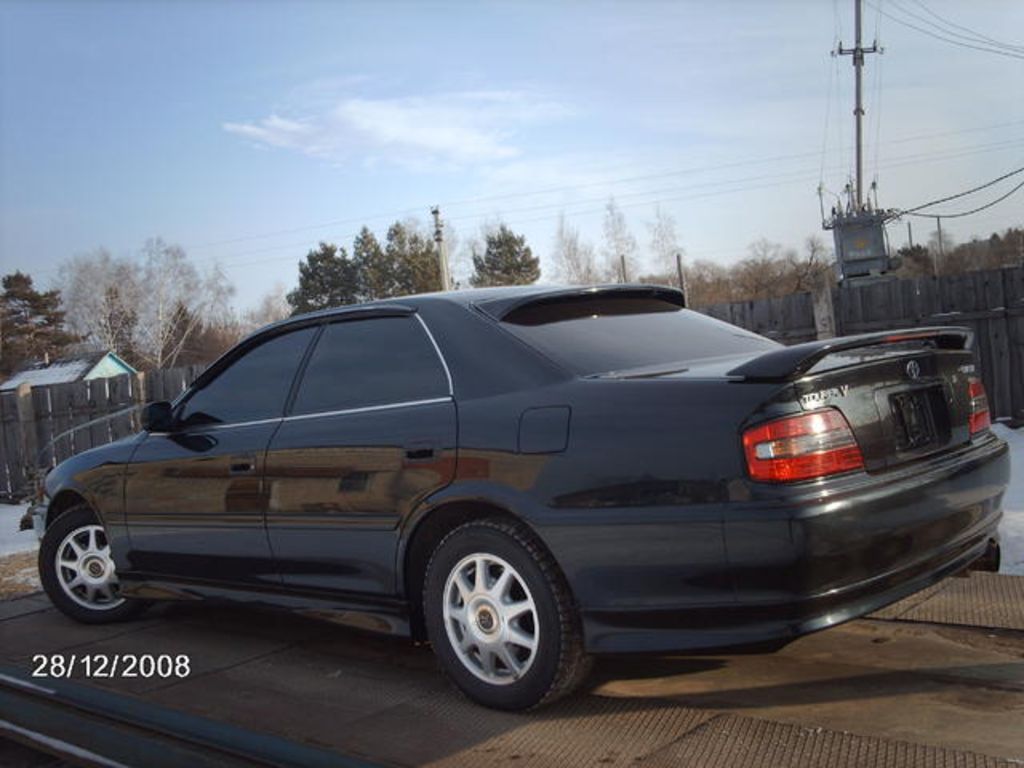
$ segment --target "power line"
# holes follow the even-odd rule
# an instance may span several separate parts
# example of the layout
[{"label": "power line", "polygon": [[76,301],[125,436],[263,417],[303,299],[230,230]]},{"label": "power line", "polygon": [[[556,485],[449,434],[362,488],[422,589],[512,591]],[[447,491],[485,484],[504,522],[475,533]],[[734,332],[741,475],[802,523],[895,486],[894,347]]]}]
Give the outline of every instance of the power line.
[{"label": "power line", "polygon": [[946,214],[933,214],[917,213],[910,211],[904,212],[904,214],[918,217],[942,219],[959,218],[972,215],[992,207],[1005,200],[1024,187],[1024,181],[1022,181],[1006,193],[998,198],[988,203],[971,210],[962,212]]},{"label": "power line", "polygon": [[[815,169],[807,168],[780,173],[766,174],[662,188],[616,193],[619,200],[640,196],[648,198],[636,202],[621,204],[622,208],[633,208],[665,202],[704,198],[820,180],[820,176],[813,175]],[[604,212],[604,207],[576,210],[577,206],[604,201],[604,197],[540,204],[505,211],[493,210],[470,214],[462,214],[449,220],[466,221],[491,216],[554,210],[553,214],[515,220],[516,224],[555,219],[561,211],[577,217]],[[969,146],[953,152],[922,152],[897,157],[882,165],[883,170],[928,162],[945,161],[995,151],[1015,149],[1024,142],[1020,138]],[[220,267],[233,268],[296,259],[293,254],[257,259],[247,258],[276,252],[310,248],[311,238],[300,241],[249,249],[225,255]],[[884,142],[889,145],[1018,125],[1024,121],[1009,122],[903,138]],[[331,233],[314,239],[349,243],[359,232],[343,234]],[[778,157],[806,159],[815,156],[817,151]],[[364,223],[372,217],[345,219],[344,223]],[[322,226],[298,228],[288,231],[303,231],[331,226],[327,224]],[[736,167],[761,161],[742,161],[727,165]],[[494,196],[501,199],[524,196],[528,193]],[[838,164],[829,170],[845,170],[845,164]],[[712,190],[694,194],[691,190],[708,188]],[[770,180],[769,182],[751,185],[746,182]],[[652,174],[649,178],[663,177],[667,174]],[[373,218],[382,218],[396,214],[383,214]],[[670,195],[674,192],[688,192],[681,195]],[[661,196],[650,200],[651,195]]]},{"label": "power line", "polygon": [[[924,21],[948,34],[984,44],[988,44],[998,47],[1018,52],[1024,52],[1024,46],[1015,44],[1006,43],[978,32],[970,28],[951,21],[943,17],[931,9],[920,0],[913,0],[916,4],[942,24],[937,24],[913,13],[904,9],[900,9],[906,13]],[[953,30],[960,30],[969,34],[963,35]]]},{"label": "power line", "polygon": [[[725,163],[685,168],[651,174],[614,178],[598,181],[566,185],[451,201],[441,201],[441,205],[447,209],[517,198],[537,196],[603,186],[616,185],[709,172],[733,168],[814,157],[819,152],[803,152],[759,158],[753,158]],[[366,222],[388,218],[398,218],[419,213],[430,207],[425,204],[376,214],[357,216],[224,239],[188,246],[189,252],[256,240],[268,239],[279,236]],[[886,141],[885,145],[892,145],[1024,125],[1024,119],[957,130],[915,135]],[[836,120],[836,124],[842,130],[842,121]]]},{"label": "power line", "polygon": [[[880,138],[884,56],[880,55],[876,63],[874,71],[873,100],[874,134],[874,142],[872,146],[873,158],[873,179],[877,184],[878,176],[878,168],[880,160]],[[877,45],[880,38],[881,18],[881,13],[877,12],[875,22],[875,34],[874,39]],[[878,45],[879,54],[884,54],[884,47]],[[882,0],[879,0],[880,9]]]},{"label": "power line", "polygon": [[977,45],[961,41],[954,38],[945,36],[914,24],[891,14],[872,3],[868,0],[864,0],[866,4],[873,8],[890,20],[933,38],[958,46],[1020,60],[1024,60],[1024,53],[1018,53],[1013,51],[1003,50],[987,45]]},{"label": "power line", "polygon": [[[759,175],[699,184],[617,194],[620,207],[628,209],[662,203],[705,198],[811,182],[815,179],[812,168],[780,174]],[[604,213],[604,206],[573,211],[574,206],[602,203],[605,198],[590,198],[569,203],[548,203],[503,211],[464,215],[450,218],[449,221],[461,221],[485,218],[492,215],[509,215],[549,211],[554,213],[515,219],[517,225],[555,219],[563,213],[578,217]],[[1000,149],[1015,148],[1021,144],[1021,139],[1008,142],[1000,142],[953,153],[918,153],[897,158],[881,167],[892,168],[938,160],[954,159]],[[308,248],[311,242],[307,240],[232,254],[222,266],[231,268],[298,259],[293,253],[257,260],[229,261],[233,258],[285,250]],[[349,242],[357,236],[357,231],[347,234],[326,238],[335,242]],[[693,189],[720,187],[737,184],[742,186],[693,193]],[[646,199],[622,203],[623,199],[644,195]],[[685,190],[686,194],[669,194]],[[755,184],[745,184],[752,181],[762,182]]]},{"label": "power line", "polygon": [[922,209],[930,207],[969,195],[990,187],[1015,175],[1024,172],[1024,167],[1020,167],[990,181],[973,188],[908,209],[900,211],[900,215],[911,215]]},{"label": "power line", "polygon": [[827,73],[826,106],[824,120],[823,134],[820,164],[820,175],[819,182],[823,185],[828,144],[828,136],[832,99],[834,87],[834,69],[832,61],[828,61]]}]

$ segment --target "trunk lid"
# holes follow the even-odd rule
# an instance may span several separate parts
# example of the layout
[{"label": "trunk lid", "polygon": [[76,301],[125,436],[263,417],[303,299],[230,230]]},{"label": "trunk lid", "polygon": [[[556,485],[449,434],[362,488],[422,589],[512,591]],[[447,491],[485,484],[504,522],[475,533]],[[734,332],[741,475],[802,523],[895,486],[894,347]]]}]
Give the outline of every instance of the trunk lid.
[{"label": "trunk lid", "polygon": [[836,407],[849,422],[862,452],[866,471],[874,472],[957,447],[971,440],[969,420],[971,409],[968,380],[975,376],[973,354],[967,350],[924,348],[918,346],[888,345],[836,352],[818,362],[802,377],[793,383],[793,393],[803,410]]}]

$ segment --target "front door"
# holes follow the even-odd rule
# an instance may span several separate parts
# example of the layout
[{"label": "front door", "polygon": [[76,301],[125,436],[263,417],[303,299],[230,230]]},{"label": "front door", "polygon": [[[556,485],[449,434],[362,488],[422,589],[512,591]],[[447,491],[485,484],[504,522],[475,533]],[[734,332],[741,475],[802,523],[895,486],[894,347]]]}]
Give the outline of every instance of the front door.
[{"label": "front door", "polygon": [[265,527],[266,497],[262,480],[267,444],[279,425],[300,361],[318,329],[308,327],[272,336],[241,348],[212,377],[201,380],[176,406],[174,427],[168,432],[148,434],[132,458],[127,474],[126,501],[131,570],[151,576],[231,583],[280,582],[267,539]]},{"label": "front door", "polygon": [[456,413],[446,369],[425,328],[416,316],[346,319],[325,326],[296,389],[294,404],[271,441],[265,473],[268,498],[267,527],[271,545],[286,586],[372,594],[394,594],[398,522],[425,497],[448,484],[454,476],[456,449]]}]

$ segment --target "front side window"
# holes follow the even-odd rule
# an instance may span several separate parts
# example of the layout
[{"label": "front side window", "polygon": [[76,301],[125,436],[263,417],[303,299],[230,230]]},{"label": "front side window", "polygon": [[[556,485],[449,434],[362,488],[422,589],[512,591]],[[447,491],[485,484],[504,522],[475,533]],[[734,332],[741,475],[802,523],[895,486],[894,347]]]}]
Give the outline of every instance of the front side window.
[{"label": "front side window", "polygon": [[427,400],[449,395],[447,377],[437,353],[422,327],[415,318],[399,317],[336,322],[327,326],[311,355],[300,385],[292,413],[298,415]]},{"label": "front side window", "polygon": [[227,424],[281,417],[297,369],[308,346],[316,331],[313,326],[275,336],[243,354],[212,380],[189,396],[179,414],[179,420],[186,426],[209,424]]}]

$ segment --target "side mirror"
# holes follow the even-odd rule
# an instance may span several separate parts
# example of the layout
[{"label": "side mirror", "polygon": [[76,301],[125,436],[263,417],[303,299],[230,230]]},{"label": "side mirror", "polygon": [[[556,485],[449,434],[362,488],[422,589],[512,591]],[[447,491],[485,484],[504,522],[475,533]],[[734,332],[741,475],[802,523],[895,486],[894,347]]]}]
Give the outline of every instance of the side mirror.
[{"label": "side mirror", "polygon": [[143,408],[141,416],[141,425],[144,430],[152,432],[163,432],[170,431],[173,421],[171,404],[167,401],[151,402]]}]

